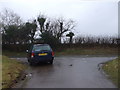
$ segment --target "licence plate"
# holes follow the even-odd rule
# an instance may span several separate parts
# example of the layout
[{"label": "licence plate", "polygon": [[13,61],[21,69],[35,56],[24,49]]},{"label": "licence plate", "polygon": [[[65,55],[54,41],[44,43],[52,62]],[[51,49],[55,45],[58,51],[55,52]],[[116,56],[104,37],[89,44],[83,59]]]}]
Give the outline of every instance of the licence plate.
[{"label": "licence plate", "polygon": [[37,54],[40,56],[44,56],[48,54],[46,53]]}]

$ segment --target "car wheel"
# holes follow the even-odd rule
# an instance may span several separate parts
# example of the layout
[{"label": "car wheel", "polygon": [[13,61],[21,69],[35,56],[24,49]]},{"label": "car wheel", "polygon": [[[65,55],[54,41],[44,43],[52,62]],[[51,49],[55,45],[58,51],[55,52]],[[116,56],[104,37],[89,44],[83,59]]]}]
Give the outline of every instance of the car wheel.
[{"label": "car wheel", "polygon": [[29,62],[30,62],[29,58],[28,61]]},{"label": "car wheel", "polygon": [[29,62],[29,65],[32,66],[35,64],[33,62]]},{"label": "car wheel", "polygon": [[52,61],[51,59],[50,64],[53,64],[53,60]]}]

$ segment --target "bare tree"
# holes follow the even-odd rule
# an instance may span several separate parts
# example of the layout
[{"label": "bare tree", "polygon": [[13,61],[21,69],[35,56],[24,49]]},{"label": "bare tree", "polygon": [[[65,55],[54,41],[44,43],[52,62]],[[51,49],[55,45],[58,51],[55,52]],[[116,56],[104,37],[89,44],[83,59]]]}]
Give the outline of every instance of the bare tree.
[{"label": "bare tree", "polygon": [[[37,20],[39,24],[40,28],[40,32],[43,33],[43,31],[45,31],[44,25],[45,26],[46,19],[45,15],[40,14],[37,18]],[[46,26],[48,27],[48,23]]]},{"label": "bare tree", "polygon": [[72,20],[66,20],[62,18],[59,18],[51,22],[50,26],[51,28],[50,29],[54,36],[60,40],[61,42],[61,38],[62,36],[65,32],[73,30],[75,26],[74,23],[74,21]]},{"label": "bare tree", "polygon": [[3,23],[5,25],[12,25],[15,24],[13,25],[17,24],[17,25],[22,23],[22,21],[19,15],[18,15],[11,10],[5,9],[4,8],[3,12],[0,13],[0,23]]},{"label": "bare tree", "polygon": [[72,20],[65,20],[64,18],[52,19],[51,20],[44,15],[42,14],[40,14],[37,18],[39,30],[40,30],[41,34],[47,31],[48,33],[48,30],[51,34],[52,32],[52,34],[55,38],[59,39],[60,43],[61,42],[61,38],[64,33],[68,31],[72,31],[70,30],[74,29],[75,25],[74,26],[74,21]]},{"label": "bare tree", "polygon": [[18,25],[22,24],[22,21],[19,15],[18,15],[11,10],[9,9],[3,9],[2,13],[1,11],[0,14],[0,29],[1,33],[4,33],[4,29],[6,26],[13,25]]}]

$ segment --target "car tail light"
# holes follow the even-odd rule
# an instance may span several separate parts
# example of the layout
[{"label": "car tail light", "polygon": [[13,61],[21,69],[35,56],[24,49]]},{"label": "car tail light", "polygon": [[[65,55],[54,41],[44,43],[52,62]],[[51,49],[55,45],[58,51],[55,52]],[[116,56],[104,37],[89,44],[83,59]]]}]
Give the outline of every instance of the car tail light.
[{"label": "car tail light", "polygon": [[52,52],[52,56],[54,56],[54,52]]},{"label": "car tail light", "polygon": [[31,57],[34,57],[35,54],[33,53],[31,53]]}]

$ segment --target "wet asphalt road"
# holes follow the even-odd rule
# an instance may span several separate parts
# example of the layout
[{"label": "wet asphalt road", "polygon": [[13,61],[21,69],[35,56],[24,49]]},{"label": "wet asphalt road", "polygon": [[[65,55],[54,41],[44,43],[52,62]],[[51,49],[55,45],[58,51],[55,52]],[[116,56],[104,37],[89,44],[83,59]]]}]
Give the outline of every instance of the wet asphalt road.
[{"label": "wet asphalt road", "polygon": [[[23,81],[21,81],[17,84],[16,84],[15,88],[115,88],[116,86],[109,80],[106,77],[102,72],[98,70],[98,64],[104,62],[111,60],[117,57],[98,57],[80,56],[61,56],[59,57],[55,57],[54,62],[54,64],[52,65],[47,64],[43,64],[35,66],[29,66],[27,72],[28,74],[25,80]],[[16,58],[19,60],[27,64],[28,66],[27,59],[25,58]]]}]

